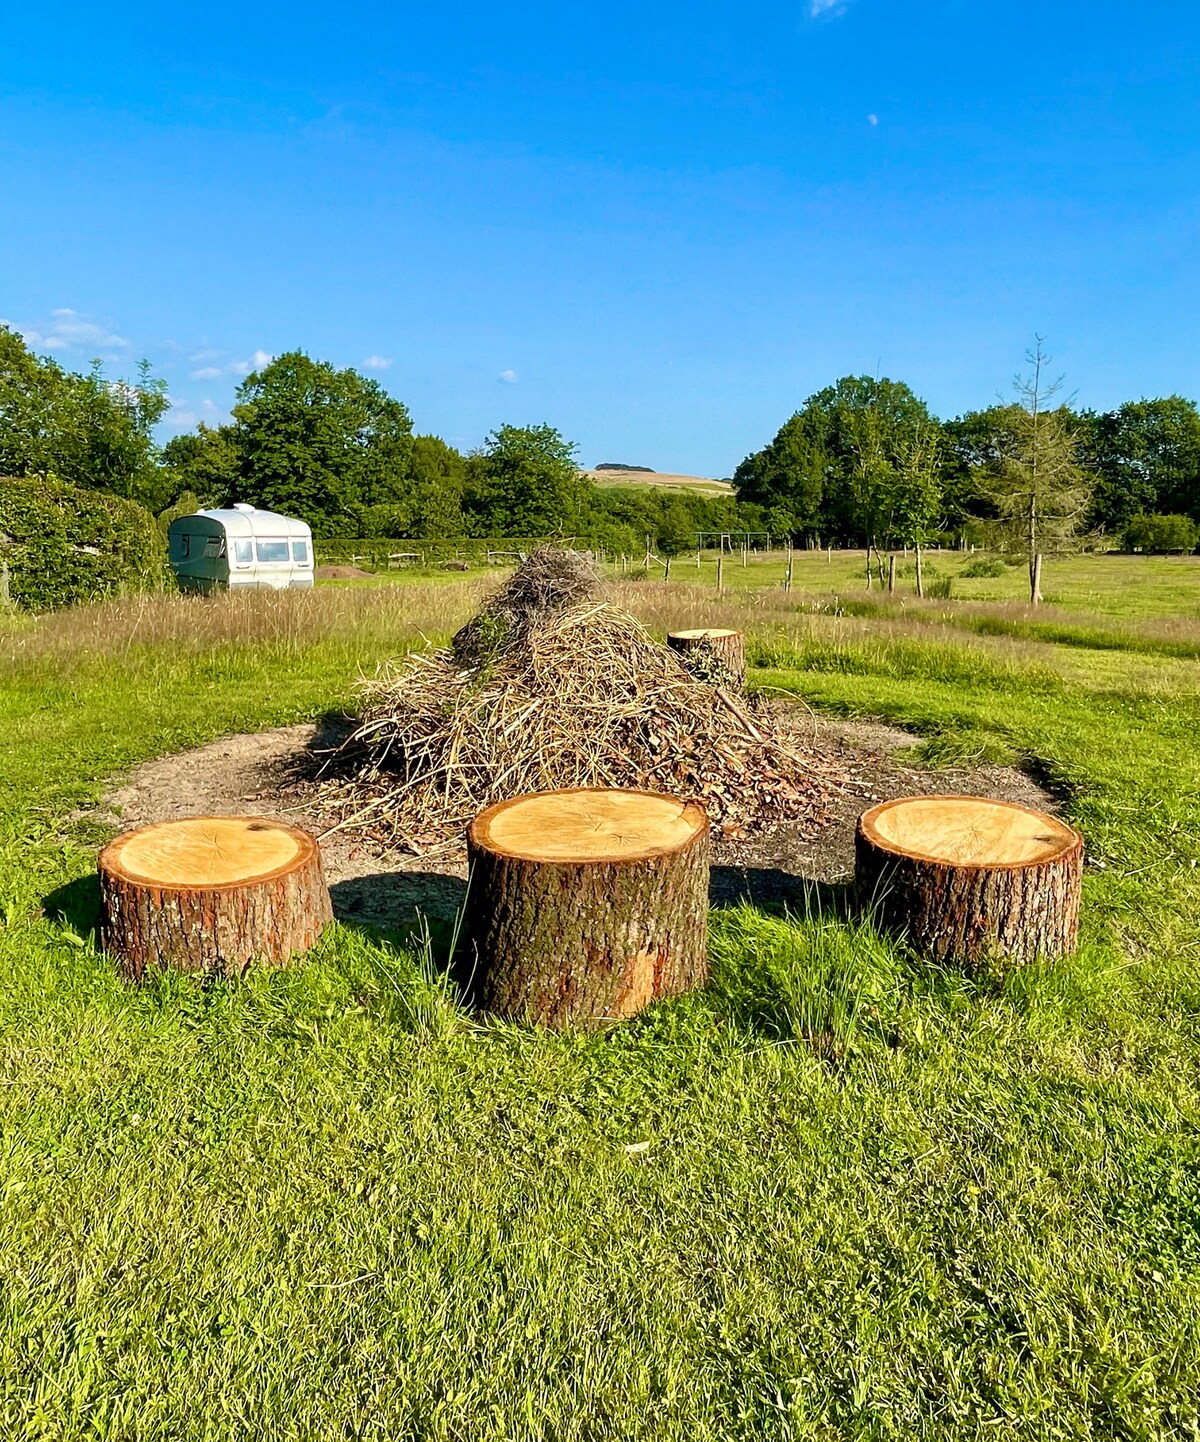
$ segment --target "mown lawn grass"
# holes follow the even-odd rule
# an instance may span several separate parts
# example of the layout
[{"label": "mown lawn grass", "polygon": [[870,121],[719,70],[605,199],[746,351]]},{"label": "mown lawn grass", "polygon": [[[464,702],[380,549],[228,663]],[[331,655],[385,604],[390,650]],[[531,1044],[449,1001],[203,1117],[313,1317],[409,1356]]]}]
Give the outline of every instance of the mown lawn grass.
[{"label": "mown lawn grass", "polygon": [[[742,908],[713,914],[713,985],[606,1035],[550,1036],[480,1021],[459,1006],[434,957],[402,940],[338,925],[296,969],[209,988],[168,977],[136,990],[120,984],[88,931],[97,828],[70,818],[120,768],[234,730],[292,721],[346,701],[355,669],[459,622],[479,592],[462,586],[325,589],[310,597],[78,612],[10,635],[0,701],[0,1070],[0,1435],[54,1438],[1058,1438],[1196,1437],[1200,1378],[1200,664],[1149,649],[1093,649],[1032,634],[978,634],[948,602],[897,617],[804,610],[804,598],[745,594],[721,604],[752,631],[753,678],[826,709],[912,725],[929,763],[979,754],[1020,757],[1060,789],[1090,848],[1083,947],[1072,961],[998,983],[934,971],[815,891],[789,916]],[[625,592],[660,627],[710,615],[712,599],[671,587]],[[1196,616],[1197,594],[1183,601],[1161,596],[1122,626]]]},{"label": "mown lawn grass", "polygon": [[[1108,552],[1046,558],[1043,588],[1052,613],[1059,606],[1098,620],[1115,620],[1126,626],[1157,618],[1184,618],[1200,622],[1200,556],[1143,557]],[[792,600],[828,606],[832,603],[882,605],[887,595],[875,581],[869,593],[865,585],[865,554],[862,550],[796,551],[793,556]],[[950,580],[952,599],[958,602],[999,603],[1025,619],[1040,614],[1026,607],[1028,576],[1023,564],[1003,566],[999,577],[973,577],[964,573],[983,556],[951,551],[926,553],[924,568],[928,583]],[[728,594],[783,585],[787,560],[779,550],[769,553],[751,553],[744,567],[739,554],[725,556],[721,581]],[[698,569],[693,552],[672,558],[670,583],[691,584],[716,592],[716,554],[706,552]],[[894,605],[915,600],[915,569],[912,558],[900,562]],[[661,580],[662,565],[651,567],[651,580]],[[608,569],[619,576],[619,565]]]}]

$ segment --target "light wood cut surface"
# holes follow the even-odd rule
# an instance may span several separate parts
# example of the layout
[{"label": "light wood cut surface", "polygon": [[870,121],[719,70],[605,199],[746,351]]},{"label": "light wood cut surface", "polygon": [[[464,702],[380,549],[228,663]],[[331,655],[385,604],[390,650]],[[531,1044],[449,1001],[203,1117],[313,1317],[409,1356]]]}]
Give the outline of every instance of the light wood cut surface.
[{"label": "light wood cut surface", "polygon": [[701,807],[655,794],[624,790],[578,790],[523,797],[494,806],[474,821],[472,831],[478,844],[498,852],[535,861],[614,861],[633,860],[676,851],[707,825]]},{"label": "light wood cut surface", "polygon": [[708,640],[726,638],[739,634],[738,632],[728,629],[704,628],[700,629],[686,629],[670,633],[673,637],[686,640]]},{"label": "light wood cut surface", "polygon": [[261,817],[207,816],[153,824],[110,841],[98,857],[101,943],[119,961],[126,976],[135,980],[160,967],[228,976],[241,975],[253,962],[281,966],[313,945],[333,915],[316,838],[301,829]]},{"label": "light wood cut surface", "polygon": [[904,799],[877,807],[863,819],[863,827],[870,838],[890,850],[951,865],[992,867],[1023,866],[1048,860],[1067,853],[1077,842],[1076,832],[1053,817],[1013,803],[984,798],[952,796]]},{"label": "light wood cut surface", "polygon": [[108,863],[131,881],[154,885],[200,888],[241,883],[270,876],[296,861],[302,842],[292,830],[254,817],[207,817],[166,822],[146,827],[122,837],[108,849]]}]

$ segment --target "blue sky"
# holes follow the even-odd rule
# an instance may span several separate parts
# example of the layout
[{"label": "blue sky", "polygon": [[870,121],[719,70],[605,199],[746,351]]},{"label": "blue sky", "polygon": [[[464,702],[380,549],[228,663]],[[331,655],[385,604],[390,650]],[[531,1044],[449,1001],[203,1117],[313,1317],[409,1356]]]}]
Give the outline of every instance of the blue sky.
[{"label": "blue sky", "polygon": [[1080,404],[1106,407],[1135,396],[1200,391],[1200,7],[1190,0],[1020,6],[981,0],[799,0],[795,3],[554,5],[210,3],[200,7],[7,6],[0,35],[0,315],[73,367],[101,354],[117,375],[146,355],[171,387],[174,429],[225,415],[245,369],[289,347],[368,370],[410,406],[416,426],[469,448],[500,422],[550,422],[580,444],[580,457],[725,476],[815,389],[844,373],[879,372],[908,382],[943,416],[991,401],[1006,388],[1035,332],[1041,332]]}]

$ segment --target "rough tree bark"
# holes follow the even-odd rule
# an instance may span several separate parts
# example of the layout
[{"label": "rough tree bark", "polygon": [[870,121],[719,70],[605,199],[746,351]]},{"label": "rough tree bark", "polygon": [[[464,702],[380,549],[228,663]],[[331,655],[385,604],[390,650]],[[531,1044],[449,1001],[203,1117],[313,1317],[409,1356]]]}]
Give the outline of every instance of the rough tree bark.
[{"label": "rough tree bark", "polygon": [[856,834],[857,886],[862,904],[876,908],[887,926],[904,930],[915,947],[940,961],[952,961],[971,968],[1001,960],[1017,965],[1070,953],[1077,941],[1084,845],[1079,834],[1060,820],[1015,803],[963,796],[934,796],[888,801],[860,816]]},{"label": "rough tree bark", "polygon": [[726,686],[736,691],[744,689],[746,668],[744,635],[736,630],[713,629],[697,629],[669,633],[667,639],[669,647],[678,654],[689,672],[699,679]]},{"label": "rough tree bark", "polygon": [[469,878],[465,917],[477,1002],[488,1012],[553,1028],[588,1027],[630,1017],[655,1000],[702,986],[707,977],[706,939],[709,873],[709,826],[699,804],[637,791],[582,789],[519,797],[493,806],[476,818],[468,830]]},{"label": "rough tree bark", "polygon": [[201,817],[155,824],[122,835],[103,849],[98,862],[101,897],[100,939],[105,950],[118,959],[126,976],[135,980],[155,966],[227,976],[241,974],[254,961],[277,966],[312,946],[333,914],[315,838],[301,829],[254,817]]}]

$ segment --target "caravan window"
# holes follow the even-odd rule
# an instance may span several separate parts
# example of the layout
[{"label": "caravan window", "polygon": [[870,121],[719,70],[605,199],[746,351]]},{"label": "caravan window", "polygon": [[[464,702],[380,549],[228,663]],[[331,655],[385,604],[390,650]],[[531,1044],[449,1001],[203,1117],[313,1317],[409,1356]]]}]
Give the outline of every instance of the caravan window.
[{"label": "caravan window", "polygon": [[210,536],[206,539],[204,553],[205,557],[219,557],[225,554],[225,542],[223,537]]},{"label": "caravan window", "polygon": [[179,554],[181,558],[187,558],[190,553],[190,535],[186,534],[179,534],[177,538],[179,550]]},{"label": "caravan window", "polygon": [[292,542],[292,558],[294,562],[306,565],[308,561],[308,553],[307,542],[303,540],[296,540]]},{"label": "caravan window", "polygon": [[258,540],[257,545],[257,557],[259,562],[270,563],[287,562],[289,558],[289,549],[287,540]]},{"label": "caravan window", "polygon": [[249,540],[235,540],[234,544],[235,556],[235,562],[238,566],[251,564],[253,560],[253,543]]}]

